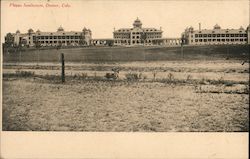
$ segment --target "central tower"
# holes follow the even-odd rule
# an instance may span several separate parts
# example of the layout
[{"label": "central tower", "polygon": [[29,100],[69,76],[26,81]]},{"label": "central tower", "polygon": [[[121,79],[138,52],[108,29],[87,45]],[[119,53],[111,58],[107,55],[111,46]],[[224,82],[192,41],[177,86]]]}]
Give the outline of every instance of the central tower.
[{"label": "central tower", "polygon": [[133,26],[135,29],[136,27],[141,28],[142,27],[142,23],[141,22],[138,18],[137,16],[137,19],[134,21]]}]

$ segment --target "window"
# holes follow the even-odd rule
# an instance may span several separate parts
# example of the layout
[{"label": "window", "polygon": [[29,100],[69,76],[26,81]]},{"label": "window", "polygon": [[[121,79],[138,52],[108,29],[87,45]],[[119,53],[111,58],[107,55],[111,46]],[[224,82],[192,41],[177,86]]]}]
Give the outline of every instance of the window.
[{"label": "window", "polygon": [[239,35],[240,34],[235,34],[235,37],[238,37]]},{"label": "window", "polygon": [[208,39],[209,42],[211,42],[211,39]]},{"label": "window", "polygon": [[231,39],[231,41],[234,41],[234,39]]},{"label": "window", "polygon": [[202,37],[202,34],[199,34],[199,37]]},{"label": "window", "polygon": [[195,42],[198,42],[198,39],[195,39]]},{"label": "window", "polygon": [[217,34],[217,37],[220,37],[220,34]]},{"label": "window", "polygon": [[220,39],[217,39],[218,42],[220,42]]},{"label": "window", "polygon": [[229,37],[229,34],[226,34],[226,37]]},{"label": "window", "polygon": [[204,42],[207,42],[207,39],[204,39]]},{"label": "window", "polygon": [[240,37],[243,37],[243,34],[240,34]]},{"label": "window", "polygon": [[216,41],[216,39],[213,39],[213,41]]},{"label": "window", "polygon": [[54,39],[57,39],[57,36],[54,36]]},{"label": "window", "polygon": [[225,39],[222,39],[223,42],[225,42]]},{"label": "window", "polygon": [[208,34],[208,37],[211,37],[211,34]]},{"label": "window", "polygon": [[212,34],[213,37],[216,37],[216,34]]},{"label": "window", "polygon": [[48,36],[45,36],[45,39],[48,39]]},{"label": "window", "polygon": [[240,41],[243,41],[243,39],[240,39]]},{"label": "window", "polygon": [[61,39],[61,36],[58,36],[58,39]]},{"label": "window", "polygon": [[202,42],[202,39],[199,39],[199,42]]},{"label": "window", "polygon": [[195,37],[198,37],[197,33],[196,35],[195,33]]},{"label": "window", "polygon": [[234,38],[234,34],[230,34],[232,38],[233,36]]},{"label": "window", "polygon": [[62,39],[65,39],[65,36],[62,36]]},{"label": "window", "polygon": [[204,34],[203,37],[207,37],[207,34]]},{"label": "window", "polygon": [[225,37],[225,34],[221,34],[222,37]]},{"label": "window", "polygon": [[226,41],[229,41],[229,39],[226,39]]}]

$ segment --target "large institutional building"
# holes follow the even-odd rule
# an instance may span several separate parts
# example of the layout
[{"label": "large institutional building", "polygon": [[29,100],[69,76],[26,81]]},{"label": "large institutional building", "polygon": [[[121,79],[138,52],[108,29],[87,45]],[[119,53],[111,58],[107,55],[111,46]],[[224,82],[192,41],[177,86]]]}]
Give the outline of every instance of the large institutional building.
[{"label": "large institutional building", "polygon": [[133,26],[133,28],[123,28],[116,30],[114,30],[113,35],[114,41],[114,45],[160,45],[162,41],[162,32],[164,32],[160,29],[152,28],[142,28],[142,24],[140,20],[138,18],[134,21]]},{"label": "large institutional building", "polygon": [[185,44],[190,45],[210,45],[229,44],[245,44],[250,43],[250,38],[249,40],[250,34],[250,28],[244,29],[245,28],[241,27],[238,29],[223,29],[217,24],[215,25],[213,29],[201,29],[200,23],[199,25],[199,30],[194,30],[194,28],[192,27],[186,28],[185,32],[182,35],[182,37],[185,42]]},{"label": "large institutional building", "polygon": [[14,45],[21,45],[34,46],[38,44],[42,46],[56,46],[60,45],[65,46],[90,45],[92,38],[92,34],[90,29],[88,29],[84,28],[81,32],[71,31],[64,31],[64,29],[60,26],[57,30],[56,32],[43,32],[39,30],[38,29],[35,33],[32,29],[29,29],[27,33],[22,33],[18,30],[17,29],[16,33],[9,34],[5,37],[5,41],[8,39],[12,38],[13,44]]},{"label": "large institutional building", "polygon": [[157,45],[166,46],[179,46],[183,44],[186,45],[209,45],[232,44],[250,44],[250,25],[245,30],[242,26],[238,29],[222,29],[217,23],[213,29],[201,29],[201,25],[199,23],[199,29],[195,30],[191,27],[186,28],[179,38],[163,38],[162,35],[163,31],[161,29],[151,28],[142,28],[142,22],[137,18],[134,22],[132,28],[123,28],[113,31],[113,39],[92,39],[92,34],[91,30],[84,27],[82,31],[66,31],[60,26],[56,32],[43,32],[39,30],[35,32],[30,28],[27,33],[22,33],[18,30],[14,33],[8,33],[5,37],[5,43],[9,46],[28,46],[33,47],[37,45],[44,46],[56,46],[60,45],[65,46],[87,46],[91,45],[96,46],[140,46],[140,45],[147,46]]}]

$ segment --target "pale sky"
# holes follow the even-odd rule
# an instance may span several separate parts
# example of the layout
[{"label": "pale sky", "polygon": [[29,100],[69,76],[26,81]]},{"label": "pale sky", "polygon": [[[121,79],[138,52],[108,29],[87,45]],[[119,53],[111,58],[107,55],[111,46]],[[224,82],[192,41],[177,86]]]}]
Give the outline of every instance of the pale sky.
[{"label": "pale sky", "polygon": [[[84,26],[91,29],[93,38],[112,38],[113,28],[119,29],[120,28],[132,27],[133,21],[138,17],[142,22],[144,27],[153,27],[158,28],[162,27],[163,33],[163,37],[179,37],[186,27],[191,26],[198,30],[198,24],[200,21],[202,29],[210,29],[217,23],[223,28],[239,28],[240,26],[247,27],[249,23],[249,0],[229,1],[201,1],[158,1],[154,0],[142,1],[143,0],[135,1],[100,1],[91,1],[87,0],[83,1],[57,1],[53,0],[45,1],[5,1],[7,0],[1,2],[1,41],[7,32],[15,32],[18,28],[23,33],[32,28],[35,32],[38,28],[42,31],[56,31],[61,24],[65,31],[81,31]],[[56,4],[60,6],[64,3],[71,6],[67,8],[59,7],[61,8],[45,7],[47,3],[52,4]],[[24,3],[29,4],[40,4],[44,5],[44,8],[34,7],[23,7]],[[11,3],[22,5],[22,7],[15,7],[11,6]]]}]

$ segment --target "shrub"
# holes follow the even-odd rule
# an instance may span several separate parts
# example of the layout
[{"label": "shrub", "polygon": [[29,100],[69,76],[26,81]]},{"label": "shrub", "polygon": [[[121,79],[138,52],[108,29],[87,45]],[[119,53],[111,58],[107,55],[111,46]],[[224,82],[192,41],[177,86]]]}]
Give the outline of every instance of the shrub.
[{"label": "shrub", "polygon": [[35,73],[31,71],[21,71],[17,70],[16,73],[18,76],[23,77],[27,77],[34,76]]},{"label": "shrub", "polygon": [[206,84],[206,80],[207,81],[204,77],[199,81],[199,84]]},{"label": "shrub", "polygon": [[82,73],[81,76],[84,80],[85,79],[88,77],[88,74],[86,73]]},{"label": "shrub", "polygon": [[186,79],[188,81],[192,79],[192,75],[188,75]]},{"label": "shrub", "polygon": [[169,81],[172,81],[174,79],[174,75],[171,73],[169,73],[167,77]]},{"label": "shrub", "polygon": [[130,73],[132,72],[125,74],[126,79],[131,81],[132,80],[138,80],[142,78],[142,74],[140,73],[141,74],[135,73]]},{"label": "shrub", "polygon": [[153,73],[153,78],[155,81],[156,77],[157,72],[155,70]]}]

